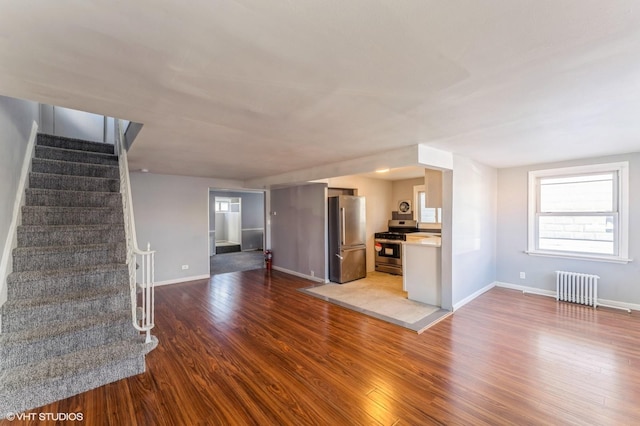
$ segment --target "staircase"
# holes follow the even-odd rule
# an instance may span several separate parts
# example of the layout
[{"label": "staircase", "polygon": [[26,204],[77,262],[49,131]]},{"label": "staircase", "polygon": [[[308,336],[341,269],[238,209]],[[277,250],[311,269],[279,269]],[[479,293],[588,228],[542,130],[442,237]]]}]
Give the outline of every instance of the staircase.
[{"label": "staircase", "polygon": [[120,192],[118,160],[113,145],[39,134],[37,142],[22,214],[22,223],[17,232],[17,247],[13,253],[13,272],[7,279],[7,302],[1,307],[2,331],[0,339],[0,418],[7,413],[16,413],[35,408],[145,371],[145,355],[158,344],[154,337],[148,344],[133,326],[122,200]]}]

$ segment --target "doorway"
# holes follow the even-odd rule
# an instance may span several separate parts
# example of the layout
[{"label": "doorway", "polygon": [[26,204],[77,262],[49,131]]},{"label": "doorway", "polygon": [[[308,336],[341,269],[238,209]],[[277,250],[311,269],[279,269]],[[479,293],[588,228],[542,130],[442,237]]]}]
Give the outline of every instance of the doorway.
[{"label": "doorway", "polygon": [[213,232],[215,236],[214,242],[215,248],[215,254],[220,254],[238,252],[242,252],[242,235],[241,198],[237,197],[225,197],[215,196],[214,199],[214,228]]},{"label": "doorway", "polygon": [[209,192],[209,239],[210,275],[264,268],[263,250],[264,246],[265,224],[265,203],[264,191],[244,191],[217,189],[211,188]]}]

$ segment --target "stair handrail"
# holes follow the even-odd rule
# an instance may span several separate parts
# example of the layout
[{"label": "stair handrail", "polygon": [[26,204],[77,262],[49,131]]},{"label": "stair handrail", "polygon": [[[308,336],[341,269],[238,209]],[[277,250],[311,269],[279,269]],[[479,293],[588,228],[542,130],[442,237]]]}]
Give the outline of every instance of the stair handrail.
[{"label": "stair handrail", "polygon": [[[146,342],[151,342],[151,335],[150,331],[154,326],[155,314],[154,310],[155,296],[154,260],[155,251],[151,250],[148,242],[146,250],[140,250],[137,241],[128,164],[127,151],[124,145],[124,132],[119,119],[115,119],[115,145],[119,160],[120,182],[120,192],[122,193],[127,253],[127,262],[129,274],[131,298],[132,322],[135,329],[146,333]],[[138,287],[140,291],[140,305],[138,299]],[[139,266],[140,283],[137,282]]]}]

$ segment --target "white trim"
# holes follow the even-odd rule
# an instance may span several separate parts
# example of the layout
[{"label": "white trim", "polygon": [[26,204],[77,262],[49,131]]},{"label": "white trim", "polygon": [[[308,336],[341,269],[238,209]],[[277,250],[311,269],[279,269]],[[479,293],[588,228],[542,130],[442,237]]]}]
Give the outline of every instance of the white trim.
[{"label": "white trim", "polygon": [[480,289],[458,302],[453,304],[453,312],[470,302],[484,293],[492,289],[496,284],[496,282],[493,282]]},{"label": "white trim", "polygon": [[[547,290],[526,286],[503,282],[496,282],[496,287],[504,288],[522,291],[522,292],[552,297],[556,298],[556,292],[552,290]],[[640,311],[640,304],[631,303],[598,298],[598,306],[611,307],[621,309],[628,309]]]},{"label": "white trim", "polygon": [[273,269],[282,272],[302,278],[303,278],[316,282],[326,283],[327,282],[325,279],[313,276],[300,273],[295,271],[280,267],[276,266],[273,266]]},{"label": "white trim", "polygon": [[175,279],[162,281],[157,281],[153,283],[155,287],[174,284],[205,279],[207,279],[211,278],[211,275],[207,274],[203,274],[205,275],[192,276]]},{"label": "white trim", "polygon": [[21,222],[21,208],[24,204],[25,200],[24,196],[27,185],[29,173],[31,169],[31,163],[35,150],[34,149],[38,131],[38,123],[33,120],[32,127],[24,157],[20,177],[16,191],[14,202],[12,218],[5,242],[1,260],[0,261],[0,307],[7,301],[7,290],[6,281],[8,276],[12,271],[12,265],[10,261],[12,251],[17,245],[17,228]]},{"label": "white trim", "polygon": [[638,311],[640,311],[640,304],[636,304],[611,300],[598,298],[598,306],[611,307],[619,309],[628,309]]},{"label": "white trim", "polygon": [[511,289],[533,294],[552,297],[556,297],[556,292],[551,290],[546,290],[533,287],[526,286],[504,282],[496,282],[496,287]]},{"label": "white trim", "polygon": [[[420,205],[419,194],[421,192],[425,192],[425,198],[426,196],[426,188],[424,184],[420,185],[413,185],[413,219],[420,223],[422,206]],[[436,220],[437,218],[437,212],[436,214]]]},{"label": "white trim", "polygon": [[524,251],[524,253],[533,256],[563,258],[577,260],[583,260],[603,262],[623,264],[626,264],[633,261],[633,259],[628,258],[605,256],[582,254],[550,252],[544,251]]},{"label": "white trim", "polygon": [[[611,163],[589,164],[579,166],[528,171],[528,196],[527,249],[525,253],[532,255],[567,258],[618,263],[627,263],[633,260],[628,258],[629,228],[629,161]],[[618,204],[617,208],[618,220],[617,238],[618,244],[618,251],[617,256],[608,256],[597,254],[585,254],[559,251],[555,252],[536,250],[536,216],[538,191],[536,185],[538,178],[543,177],[605,172],[618,171],[618,182],[617,186],[618,194]]]}]

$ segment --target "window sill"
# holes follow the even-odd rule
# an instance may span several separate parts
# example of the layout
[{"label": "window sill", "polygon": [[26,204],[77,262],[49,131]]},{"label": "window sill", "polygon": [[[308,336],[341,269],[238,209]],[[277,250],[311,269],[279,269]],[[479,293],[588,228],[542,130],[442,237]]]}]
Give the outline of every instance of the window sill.
[{"label": "window sill", "polygon": [[621,257],[605,256],[582,254],[560,253],[556,252],[538,251],[524,251],[527,255],[546,257],[562,258],[578,260],[585,260],[611,263],[626,264],[633,261],[633,259],[625,258]]}]

